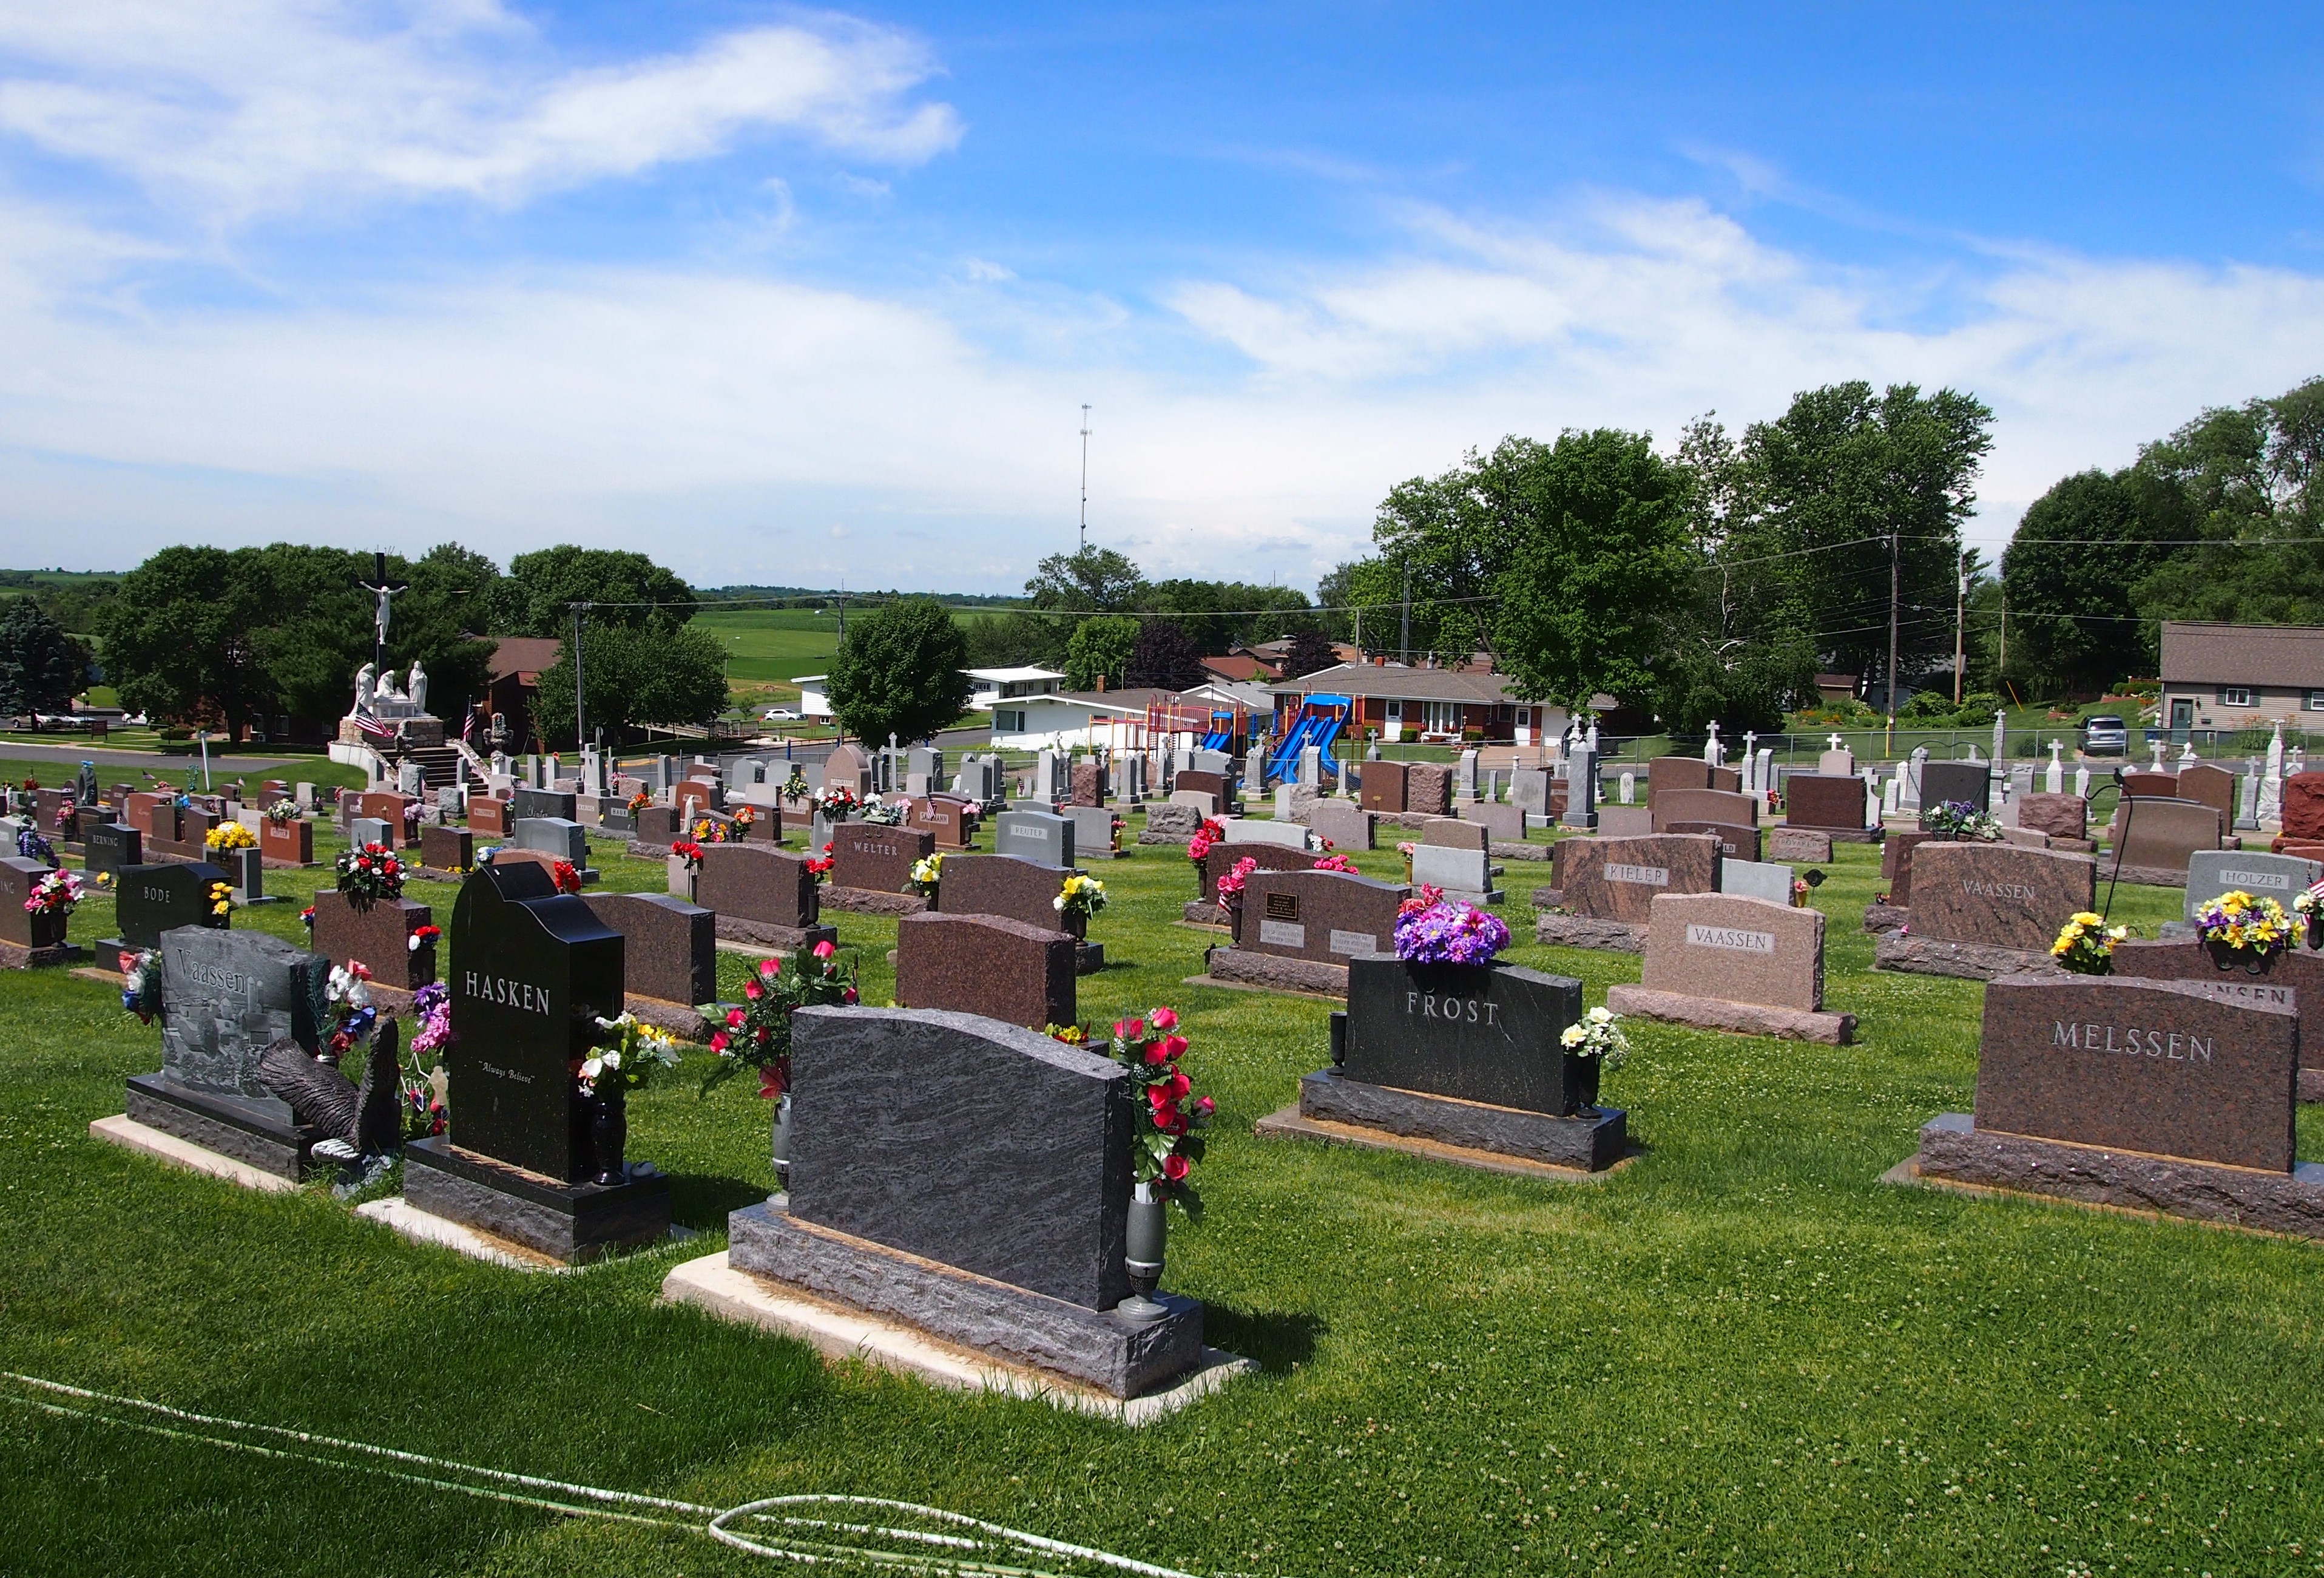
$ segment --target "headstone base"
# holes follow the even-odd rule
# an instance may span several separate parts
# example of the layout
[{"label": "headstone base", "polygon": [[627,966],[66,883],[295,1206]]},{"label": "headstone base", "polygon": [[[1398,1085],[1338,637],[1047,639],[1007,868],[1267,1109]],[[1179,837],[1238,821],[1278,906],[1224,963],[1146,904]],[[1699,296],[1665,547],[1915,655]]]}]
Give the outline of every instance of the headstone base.
[{"label": "headstone base", "polygon": [[1182,920],[1187,925],[1208,927],[1229,927],[1231,924],[1229,914],[1225,908],[1209,901],[1197,900],[1183,905]]},{"label": "headstone base", "polygon": [[185,1170],[224,1179],[244,1187],[263,1192],[282,1192],[297,1188],[297,1182],[120,1114],[93,1121],[88,1127],[92,1138],[129,1149]]},{"label": "headstone base", "polygon": [[309,1170],[311,1147],[325,1136],[320,1130],[276,1115],[255,1103],[187,1090],[156,1074],[133,1076],[126,1081],[125,1115],[135,1122],[279,1177],[296,1182]]},{"label": "headstone base", "polygon": [[662,1301],[691,1305],[715,1315],[793,1337],[810,1344],[833,1362],[862,1361],[949,1389],[1010,1395],[1136,1427],[1160,1419],[1215,1391],[1234,1375],[1257,1370],[1253,1361],[1205,1346],[1199,1366],[1171,1386],[1131,1398],[1118,1398],[1093,1387],[1064,1381],[1055,1374],[942,1343],[909,1324],[839,1305],[733,1268],[727,1251],[681,1263],[663,1279]]},{"label": "headstone base", "polygon": [[88,960],[88,950],[78,945],[68,943],[39,947],[30,947],[12,943],[0,942],[0,968],[23,969],[77,965],[84,964]]},{"label": "headstone base", "polygon": [[1305,1119],[1341,1123],[1587,1172],[1600,1172],[1619,1161],[1627,1149],[1626,1113],[1620,1109],[1587,1109],[1577,1116],[1566,1117],[1407,1091],[1350,1079],[1329,1068],[1302,1078],[1298,1112]]},{"label": "headstone base", "polygon": [[1858,829],[1833,828],[1805,828],[1787,829],[1791,831],[1820,833],[1834,843],[1854,843],[1878,844],[1885,840],[1886,827]]},{"label": "headstone base", "polygon": [[2108,857],[2101,855],[2098,857],[2098,879],[2099,882],[2118,881],[2124,884],[2183,889],[2188,880],[2187,869],[2123,865],[2117,870]]},{"label": "headstone base", "polygon": [[295,871],[316,869],[321,863],[312,861],[303,862],[266,856],[262,858],[262,868],[271,871],[281,870]]},{"label": "headstone base", "polygon": [[1607,1168],[1594,1172],[1537,1162],[1499,1152],[1462,1146],[1354,1124],[1303,1116],[1296,1103],[1258,1120],[1254,1132],[1261,1139],[1298,1138],[1393,1152],[1485,1171],[1554,1182],[1591,1183],[1608,1178],[1629,1167],[1636,1158],[1628,1155]]},{"label": "headstone base", "polygon": [[1875,902],[1867,906],[1863,924],[1864,931],[1877,934],[1900,931],[1909,925],[1911,915],[1910,907],[1899,905],[1885,905]]},{"label": "headstone base", "polygon": [[1085,976],[1102,972],[1105,967],[1103,944],[1079,940],[1075,949],[1075,976]]},{"label": "headstone base", "polygon": [[1551,844],[1517,843],[1506,841],[1498,841],[1489,844],[1489,854],[1492,859],[1546,862],[1553,858],[1554,845]]},{"label": "headstone base", "polygon": [[1736,1033],[1844,1046],[1853,1039],[1857,1019],[1852,1014],[1827,1011],[1812,1011],[1658,991],[1635,985],[1618,984],[1609,987],[1606,1006],[1614,1012],[1657,1021]]},{"label": "headstone base", "polygon": [[1135,1398],[1169,1384],[1203,1362],[1203,1306],[1198,1301],[1164,1293],[1156,1297],[1168,1313],[1152,1322],[1137,1322],[1112,1311],[1099,1311],[962,1270],[790,1217],[786,1196],[779,1195],[764,1204],[730,1213],[728,1262],[733,1269],[853,1309],[901,1319],[938,1341],[1065,1377],[1119,1398]]},{"label": "headstone base", "polygon": [[802,947],[810,948],[825,940],[837,945],[836,928],[827,926],[795,927],[719,914],[715,921],[715,933],[720,939],[755,945],[765,948],[793,952]]},{"label": "headstone base", "polygon": [[1184,848],[1192,842],[1192,834],[1176,834],[1148,830],[1139,832],[1135,842],[1139,844],[1173,845]]},{"label": "headstone base", "polygon": [[899,917],[923,913],[929,906],[923,896],[899,892],[895,893],[825,884],[818,895],[818,907],[850,913]]},{"label": "headstone base", "polygon": [[698,1008],[641,996],[625,991],[623,1007],[641,1022],[663,1030],[683,1040],[698,1043],[706,1042],[713,1029],[711,1020]]},{"label": "headstone base", "polygon": [[416,1209],[503,1238],[567,1264],[581,1263],[621,1249],[663,1241],[670,1232],[670,1180],[647,1164],[630,1163],[627,1182],[618,1186],[567,1185],[458,1148],[441,1136],[410,1142],[404,1147],[404,1198]]},{"label": "headstone base", "polygon": [[2206,1221],[2261,1232],[2324,1239],[2324,1165],[2297,1162],[2288,1175],[1977,1130],[1969,1113],[1941,1113],[1921,1129],[1919,1151],[1885,1177],[1890,1181],[1979,1192],[2044,1196],[2085,1205]]},{"label": "headstone base", "polygon": [[369,1201],[356,1207],[356,1214],[385,1226],[410,1241],[448,1248],[471,1258],[520,1271],[568,1272],[575,1269],[566,1262],[480,1229],[420,1210],[401,1195]]},{"label": "headstone base", "polygon": [[2028,974],[2064,975],[2047,951],[2036,952],[1884,932],[1875,939],[1875,967],[1878,969],[1990,981],[2008,975]]},{"label": "headstone base", "polygon": [[1609,919],[1544,912],[1536,920],[1536,941],[1568,946],[1637,954],[1643,954],[1649,928]]},{"label": "headstone base", "polygon": [[1348,993],[1348,973],[1345,965],[1268,954],[1226,946],[1208,949],[1205,976],[1190,978],[1190,982],[1259,990],[1293,992],[1341,999]]},{"label": "headstone base", "polygon": [[1766,859],[1775,863],[1804,862],[1812,863],[1830,863],[1832,859],[1832,841],[1830,834],[1818,830],[1777,826],[1768,830]]}]

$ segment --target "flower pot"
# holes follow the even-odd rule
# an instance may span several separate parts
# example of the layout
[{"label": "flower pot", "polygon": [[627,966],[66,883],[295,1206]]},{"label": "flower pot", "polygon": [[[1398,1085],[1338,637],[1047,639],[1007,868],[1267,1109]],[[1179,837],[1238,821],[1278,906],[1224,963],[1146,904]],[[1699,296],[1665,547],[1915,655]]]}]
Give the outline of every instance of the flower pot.
[{"label": "flower pot", "polygon": [[698,872],[685,857],[677,855],[667,856],[667,890],[669,895],[689,903],[695,900]]},{"label": "flower pot", "polygon": [[1135,1185],[1129,1208],[1125,1245],[1125,1267],[1133,1293],[1119,1306],[1120,1312],[1132,1319],[1157,1319],[1167,1311],[1152,1297],[1165,1267],[1167,1201],[1157,1183],[1141,1182]]},{"label": "flower pot", "polygon": [[2324,949],[2324,914],[2309,916],[2306,925],[2306,946],[2311,950]]},{"label": "flower pot", "polygon": [[1231,943],[1240,946],[1242,926],[1242,907],[1239,897],[1232,902],[1222,901],[1222,907],[1225,909],[1231,934]]},{"label": "flower pot", "polygon": [[617,1186],[626,1181],[623,1159],[627,1130],[625,1101],[622,1094],[611,1094],[589,1099],[589,1134],[595,1171],[593,1181],[601,1186]]},{"label": "flower pot", "polygon": [[1086,940],[1087,917],[1076,911],[1068,910],[1060,913],[1060,928],[1078,941]]},{"label": "flower pot", "polygon": [[1563,1084],[1566,1099],[1565,1111],[1559,1115],[1572,1116],[1596,1108],[1602,1072],[1602,1058],[1562,1053],[1565,1066]]},{"label": "flower pot", "polygon": [[779,1186],[788,1188],[792,1129],[792,1103],[790,1094],[787,1092],[778,1099],[772,1118],[771,1135],[771,1150],[773,1168]]},{"label": "flower pot", "polygon": [[2255,975],[2266,974],[2272,956],[2256,949],[2238,947],[2218,941],[2206,941],[2205,947],[2217,968],[2224,974],[2238,971]]}]

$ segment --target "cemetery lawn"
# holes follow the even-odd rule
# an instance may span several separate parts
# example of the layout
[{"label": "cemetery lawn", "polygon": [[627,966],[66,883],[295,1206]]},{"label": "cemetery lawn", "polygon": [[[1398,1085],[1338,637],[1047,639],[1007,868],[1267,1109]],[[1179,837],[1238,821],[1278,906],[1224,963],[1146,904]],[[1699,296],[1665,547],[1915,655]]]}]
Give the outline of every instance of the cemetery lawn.
[{"label": "cemetery lawn", "polygon": [[[1970,1104],[1979,990],[1974,983],[1874,974],[1859,915],[1878,883],[1874,852],[1844,845],[1828,884],[1830,1004],[1861,1016],[1862,1045],[1829,1048],[1642,1026],[1605,1099],[1628,1108],[1640,1158],[1598,1184],[1550,1185],[1253,1133],[1325,1057],[1325,1002],[1186,985],[1211,937],[1175,922],[1194,887],[1185,861],[1164,847],[1093,867],[1114,901],[1093,926],[1114,965],[1080,984],[1085,1020],[1171,1002],[1186,1017],[1192,1075],[1221,1102],[1199,1224],[1173,1223],[1167,1286],[1207,1301],[1210,1339],[1263,1367],[1174,1417],[1136,1432],[1021,1401],[954,1396],[856,1367],[828,1370],[805,1348],[654,1301],[671,1264],[722,1247],[724,1213],[769,1192],[768,1110],[742,1081],[699,1097],[705,1057],[632,1105],[632,1152],[677,1175],[676,1213],[701,1237],[570,1277],[525,1276],[403,1242],[320,1189],[263,1196],[172,1170],[89,1139],[88,1122],[121,1110],[124,1076],[159,1066],[159,1033],[122,1014],[114,992],[59,972],[0,976],[0,1370],[480,1466],[724,1507],[779,1493],[846,1491],[931,1504],[1196,1573],[2280,1573],[2324,1568],[2324,1370],[2318,1364],[2324,1248],[2183,1223],[1884,1186],[1927,1117]],[[296,1456],[348,1457],[269,1438],[287,1457],[224,1450],[208,1425],[158,1435],[32,1408],[31,1391],[0,1382],[0,1566],[17,1573],[706,1574],[753,1571],[752,1560],[681,1528],[586,1521]],[[1518,962],[1582,976],[1593,1003],[1637,961],[1523,943]],[[873,1003],[888,1000],[893,923],[838,916]],[[2114,911],[2148,934],[2177,908],[2175,891],[2123,888]],[[600,854],[613,886],[659,887],[659,867]],[[298,939],[297,902],[235,918]],[[1548,870],[1508,863],[1512,919]],[[96,898],[73,920],[78,939],[106,935],[112,903]],[[1393,851],[1359,857],[1374,875],[1401,874]],[[412,887],[449,921],[450,886]],[[975,1190],[973,1176],[928,1177],[931,1191]]]}]

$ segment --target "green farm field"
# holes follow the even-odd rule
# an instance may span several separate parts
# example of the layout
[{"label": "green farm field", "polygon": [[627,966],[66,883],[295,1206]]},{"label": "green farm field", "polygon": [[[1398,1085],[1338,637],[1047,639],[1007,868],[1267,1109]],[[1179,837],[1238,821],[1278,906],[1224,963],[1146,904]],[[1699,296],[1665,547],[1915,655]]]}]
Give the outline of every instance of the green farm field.
[{"label": "green farm field", "polygon": [[[655,1299],[673,1262],[722,1248],[724,1213],[769,1192],[768,1109],[741,1080],[701,1097],[706,1054],[632,1103],[631,1152],[670,1171],[690,1241],[570,1276],[524,1275],[403,1241],[320,1188],[259,1196],[93,1141],[88,1122],[121,1110],[123,1078],[159,1065],[159,1033],[122,1012],[114,990],[60,972],[0,974],[0,1370],[189,1411],[520,1474],[721,1508],[785,1493],[844,1492],[921,1502],[1194,1574],[1847,1573],[1925,1574],[2282,1573],[2324,1570],[2324,1373],[2318,1363],[2324,1247],[2192,1225],[1882,1185],[1928,1116],[1970,1103],[1980,988],[1969,982],[1875,974],[1860,914],[1878,885],[1876,851],[1843,844],[1828,882],[1830,1005],[1860,1016],[1862,1044],[1833,1048],[1642,1025],[1603,1099],[1628,1109],[1638,1158],[1598,1184],[1554,1185],[1252,1133],[1326,1057],[1326,1002],[1185,984],[1214,936],[1177,921],[1194,884],[1179,852],[1154,845],[1092,867],[1113,901],[1091,927],[1111,963],[1079,985],[1085,1021],[1172,1003],[1185,1016],[1191,1075],[1220,1101],[1199,1224],[1173,1222],[1166,1287],[1206,1301],[1209,1339],[1261,1367],[1178,1415],[1136,1431],[1025,1401],[934,1390]],[[467,1494],[441,1469],[47,1392],[0,1380],[0,1567],[18,1574],[740,1574],[766,1565],[703,1536],[697,1513],[627,1524],[526,1504],[552,1491],[504,1481]],[[1516,961],[1581,977],[1593,1003],[1637,959],[1538,946],[1520,923]],[[893,921],[838,914],[872,1003],[889,1000]],[[2175,891],[2123,888],[2114,912],[2148,936],[2178,909]],[[663,870],[600,845],[610,885],[658,888]],[[235,919],[299,940],[296,901]],[[1508,862],[1512,922],[1547,868]],[[72,921],[77,938],[106,935],[112,900],[92,898]],[[1401,877],[1392,848],[1356,857],[1371,875]],[[268,878],[294,899],[323,883],[313,872]],[[975,1190],[974,1170],[927,1179],[934,1191]],[[447,922],[453,888],[414,883]],[[1058,1556],[1031,1568],[1097,1572]]]},{"label": "green farm field", "polygon": [[803,609],[714,610],[697,614],[691,623],[712,634],[732,653],[728,669],[731,688],[745,689],[770,701],[796,698],[798,687],[789,682],[798,676],[821,672],[838,649],[837,617]]}]

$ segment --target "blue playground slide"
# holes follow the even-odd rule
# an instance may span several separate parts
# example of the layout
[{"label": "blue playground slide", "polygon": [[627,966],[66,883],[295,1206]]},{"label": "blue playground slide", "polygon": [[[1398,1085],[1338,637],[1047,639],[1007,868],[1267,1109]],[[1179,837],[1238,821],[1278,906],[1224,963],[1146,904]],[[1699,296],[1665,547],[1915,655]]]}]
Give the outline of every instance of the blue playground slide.
[{"label": "blue playground slide", "polygon": [[1351,706],[1348,697],[1318,695],[1308,697],[1270,761],[1267,777],[1271,783],[1295,780],[1301,753],[1309,745],[1316,746],[1322,752],[1325,775],[1337,779],[1331,751]]}]

